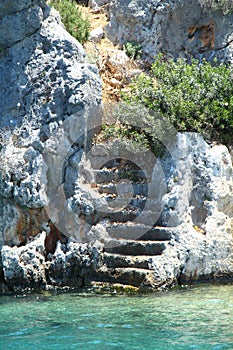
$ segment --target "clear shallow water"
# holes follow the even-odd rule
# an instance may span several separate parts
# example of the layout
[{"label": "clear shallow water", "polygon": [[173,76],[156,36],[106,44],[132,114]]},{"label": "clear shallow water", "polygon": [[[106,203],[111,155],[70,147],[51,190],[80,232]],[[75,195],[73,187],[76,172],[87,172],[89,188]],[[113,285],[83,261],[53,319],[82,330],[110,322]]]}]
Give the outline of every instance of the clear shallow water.
[{"label": "clear shallow water", "polygon": [[99,295],[91,293],[68,293],[57,295],[31,295],[14,297],[0,296],[0,350],[45,350],[96,349],[103,350],[107,349],[162,350],[191,349],[211,350],[233,349],[233,286],[227,286],[205,286],[139,296],[113,295]]}]

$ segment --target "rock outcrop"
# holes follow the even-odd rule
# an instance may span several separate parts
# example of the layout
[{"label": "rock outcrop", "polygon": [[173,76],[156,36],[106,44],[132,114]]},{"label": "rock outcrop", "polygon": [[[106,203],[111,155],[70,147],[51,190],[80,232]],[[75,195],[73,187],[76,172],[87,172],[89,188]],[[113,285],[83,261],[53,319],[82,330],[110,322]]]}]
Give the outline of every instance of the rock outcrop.
[{"label": "rock outcrop", "polygon": [[[147,154],[143,163],[139,154],[135,153],[132,159],[130,152],[123,149],[103,144],[98,146],[98,151],[93,149],[94,158],[90,157],[96,176],[97,185],[96,192],[100,191],[102,204],[104,192],[110,207],[111,201],[115,202],[116,207],[104,215],[97,217],[98,224],[106,229],[106,233],[95,237],[104,243],[103,263],[92,277],[96,282],[105,282],[129,284],[142,288],[158,288],[175,284],[199,280],[224,278],[233,279],[233,172],[232,161],[228,148],[222,145],[207,144],[200,135],[193,133],[178,133],[165,154],[161,159],[154,163],[154,168],[148,170],[148,165],[154,160]],[[123,162],[127,153],[128,159],[134,160],[134,166],[128,161],[122,170],[120,158]],[[103,170],[99,171],[94,168],[102,162]],[[112,161],[114,157],[118,160],[119,166]],[[124,209],[118,210],[123,203]]]},{"label": "rock outcrop", "polygon": [[[1,2],[0,7],[0,111],[1,145],[0,210],[1,214],[0,227],[0,244],[6,243],[13,244],[25,243],[28,237],[36,235],[48,226],[49,218],[44,209],[49,200],[46,191],[48,177],[52,178],[56,172],[55,165],[52,174],[46,163],[45,154],[47,149],[52,152],[50,138],[68,117],[73,120],[72,129],[72,137],[69,130],[66,132],[67,144],[66,152],[70,149],[75,140],[75,130],[78,138],[80,126],[84,129],[87,122],[87,113],[91,121],[91,114],[86,111],[91,107],[97,114],[101,101],[101,84],[97,68],[93,65],[89,65],[85,62],[84,51],[80,43],[66,32],[57,12],[46,5],[45,1],[8,1]],[[50,223],[48,229],[54,230]],[[75,147],[82,147],[82,142]]]},{"label": "rock outcrop", "polygon": [[128,42],[133,42],[141,44],[144,58],[151,62],[161,51],[167,58],[176,57],[184,57],[188,59],[195,57],[199,59],[207,58],[209,60],[216,59],[233,62],[233,36],[232,32],[233,10],[231,2],[226,0],[226,7],[219,5],[205,6],[208,2],[200,0],[181,1],[153,0],[148,1],[134,0],[112,0],[110,3],[110,22],[107,28],[107,35],[114,43],[123,45]]},{"label": "rock outcrop", "polygon": [[[2,289],[15,291],[21,288],[40,288],[98,286],[113,284],[130,285],[141,290],[150,289],[159,289],[190,282],[221,279],[232,280],[233,276],[233,168],[230,154],[225,146],[207,144],[200,135],[192,133],[183,133],[176,136],[165,155],[150,168],[139,168],[143,163],[142,159],[134,156],[134,163],[129,160],[122,166],[121,157],[131,154],[124,149],[111,146],[107,144],[99,144],[90,151],[90,157],[80,161],[84,171],[77,175],[76,187],[71,206],[75,215],[83,217],[82,232],[74,231],[67,243],[57,243],[55,251],[49,253],[45,244],[45,232],[25,247],[9,247],[3,246],[1,251]],[[30,267],[29,254],[32,259],[34,267]],[[147,177],[150,171],[152,175]]]},{"label": "rock outcrop", "polygon": [[1,278],[0,285],[1,291],[13,291],[15,292],[25,290],[41,290],[46,288],[67,287],[78,287],[83,286],[88,283],[88,278],[91,272],[98,265],[100,257],[101,245],[97,244],[90,245],[77,243],[69,241],[67,245],[58,244],[55,252],[52,256],[51,254],[45,259],[46,254],[45,245],[46,232],[43,232],[25,246],[19,247],[15,247],[3,246],[1,250]]},{"label": "rock outcrop", "polygon": [[[62,287],[79,287],[109,283],[128,284],[140,289],[150,288],[156,289],[202,279],[233,278],[233,167],[229,150],[223,145],[206,143],[200,135],[192,133],[171,133],[166,125],[159,136],[166,149],[162,158],[156,158],[151,151],[139,149],[121,140],[102,141],[97,137],[93,145],[93,134],[100,130],[101,84],[96,66],[86,64],[83,47],[66,32],[56,11],[50,9],[44,1],[15,1],[8,0],[0,2],[0,125],[1,129],[0,176],[0,290],[17,291],[23,289],[40,289]],[[209,59],[212,54],[231,60],[229,37],[231,14],[225,16],[224,34],[218,23],[222,15],[220,11],[208,13],[193,0],[187,4],[182,1],[140,1],[118,1],[111,1],[110,7],[112,15],[108,31],[115,41],[123,42],[134,40],[141,43],[149,58],[162,49],[168,55],[178,56],[187,49],[194,55],[206,55]],[[200,53],[204,26],[209,26],[208,46]],[[140,109],[142,124],[145,110]],[[223,50],[217,50],[225,41]],[[101,6],[103,2],[96,0],[97,5]],[[184,22],[181,29],[181,17]],[[172,33],[177,32],[177,39]]]}]

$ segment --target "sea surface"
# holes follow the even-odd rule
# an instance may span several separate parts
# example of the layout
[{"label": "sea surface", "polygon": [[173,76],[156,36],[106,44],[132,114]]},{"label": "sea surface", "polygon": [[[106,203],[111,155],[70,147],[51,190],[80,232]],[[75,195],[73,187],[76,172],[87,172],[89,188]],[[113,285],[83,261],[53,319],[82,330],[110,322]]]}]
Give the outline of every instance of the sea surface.
[{"label": "sea surface", "polygon": [[101,294],[94,292],[77,292],[57,294],[46,292],[42,294],[33,294],[13,296],[0,296],[0,350],[46,350],[97,349],[101,350],[110,349],[126,350],[130,349],[147,350],[158,349],[162,350],[191,349],[212,350],[233,349],[233,285],[216,285],[206,286],[189,287],[163,292],[158,292],[146,295],[137,295]]}]

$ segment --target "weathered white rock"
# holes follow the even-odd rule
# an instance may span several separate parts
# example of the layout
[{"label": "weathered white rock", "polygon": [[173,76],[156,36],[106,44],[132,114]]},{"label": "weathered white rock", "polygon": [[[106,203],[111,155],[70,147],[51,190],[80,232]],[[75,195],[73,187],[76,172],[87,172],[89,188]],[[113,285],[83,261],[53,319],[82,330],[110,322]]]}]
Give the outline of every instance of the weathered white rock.
[{"label": "weathered white rock", "polygon": [[28,288],[39,289],[45,287],[46,283],[45,272],[44,243],[46,234],[43,232],[32,242],[26,246],[18,248],[16,247],[3,246],[1,249],[2,271],[3,270],[4,281],[11,290],[16,291]]},{"label": "weathered white rock", "polygon": [[104,32],[102,27],[99,27],[95,29],[90,32],[89,39],[90,41],[94,41],[95,43],[99,43],[104,36]]},{"label": "weathered white rock", "polygon": [[130,59],[124,51],[114,50],[109,50],[107,56],[108,62],[113,66],[117,66],[122,65],[122,66],[128,63]]},{"label": "weathered white rock", "polygon": [[[34,235],[41,232],[43,224],[47,220],[44,209],[53,199],[48,197],[48,189],[53,182],[59,185],[63,182],[62,175],[63,163],[73,144],[81,136],[80,148],[83,142],[83,131],[88,123],[98,112],[101,100],[101,84],[97,68],[93,65],[88,65],[85,61],[83,48],[64,28],[57,12],[46,5],[45,1],[18,1],[1,1],[0,8],[0,45],[2,49],[0,55],[0,108],[1,112],[0,127],[4,129],[3,136],[2,149],[0,153],[0,168],[1,172],[0,181],[0,208],[2,215],[0,221],[0,244],[4,243],[13,244],[24,240],[29,235]],[[65,146],[55,149],[59,137],[66,142]],[[72,194],[72,184],[66,183],[67,191]],[[91,107],[94,113],[86,112]],[[68,118],[70,122],[64,123]]]},{"label": "weathered white rock", "polygon": [[97,8],[107,4],[111,1],[109,0],[89,0],[88,6],[92,8]]},{"label": "weathered white rock", "polygon": [[48,283],[57,286],[82,286],[89,282],[88,277],[91,271],[99,265],[101,258],[101,254],[103,247],[103,245],[97,241],[91,245],[87,244],[82,244],[75,242],[70,239],[67,245],[62,245],[58,242],[55,253],[49,257],[48,261],[46,264],[47,275],[48,279]]},{"label": "weathered white rock", "polygon": [[77,243],[70,240],[67,245],[62,245],[59,241],[54,254],[49,254],[46,260],[45,257],[46,256],[45,243],[46,233],[42,231],[33,241],[22,247],[13,247],[5,246],[1,247],[0,256],[0,287],[4,290],[9,289],[13,291],[20,291],[26,289],[40,290],[51,287],[79,287],[89,283],[89,274],[100,264],[102,248],[101,244],[97,242],[91,245]]},{"label": "weathered white rock", "polygon": [[231,228],[233,212],[232,208],[233,196],[233,170],[231,157],[227,147],[220,145],[210,145],[206,143],[200,135],[193,133],[179,133],[175,142],[170,150],[171,157],[162,160],[163,166],[167,170],[166,174],[168,181],[168,190],[164,195],[162,199],[163,207],[163,212],[161,218],[161,224],[168,226],[175,226],[185,222],[190,223],[203,229],[208,234],[213,235],[218,234],[222,230],[227,233]]}]

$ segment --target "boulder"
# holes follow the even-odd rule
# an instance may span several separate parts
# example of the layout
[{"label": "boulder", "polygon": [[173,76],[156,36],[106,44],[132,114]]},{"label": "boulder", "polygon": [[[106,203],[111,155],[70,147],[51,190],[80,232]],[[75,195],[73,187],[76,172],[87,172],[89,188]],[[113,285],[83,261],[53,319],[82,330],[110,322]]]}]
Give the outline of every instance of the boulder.
[{"label": "boulder", "polygon": [[1,264],[3,274],[4,282],[10,290],[16,291],[20,291],[26,289],[43,289],[46,284],[45,274],[45,270],[44,243],[46,234],[43,232],[34,240],[25,246],[19,248],[15,247],[3,246],[1,249]]},{"label": "boulder", "polygon": [[99,27],[95,29],[90,32],[89,40],[92,41],[96,42],[94,43],[99,43],[104,36],[104,32],[102,27]]},{"label": "boulder", "polygon": [[89,7],[94,8],[92,9],[98,8],[102,6],[106,5],[111,1],[109,0],[89,0],[88,5]]}]

